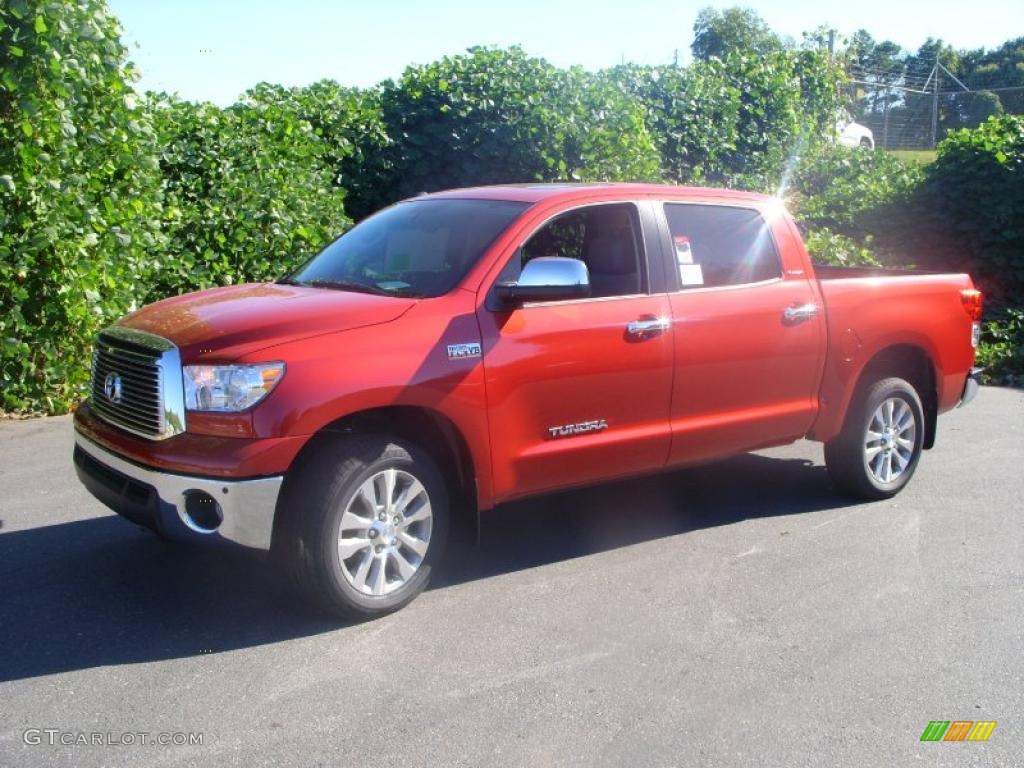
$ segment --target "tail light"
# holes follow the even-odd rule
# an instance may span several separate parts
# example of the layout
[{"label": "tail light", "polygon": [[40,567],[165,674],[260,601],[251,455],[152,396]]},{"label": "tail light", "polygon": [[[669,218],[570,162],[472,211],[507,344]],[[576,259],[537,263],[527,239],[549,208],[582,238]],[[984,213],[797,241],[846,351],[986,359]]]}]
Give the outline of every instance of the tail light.
[{"label": "tail light", "polygon": [[983,297],[981,291],[974,289],[965,289],[960,291],[963,307],[972,321],[977,322],[981,320],[983,308]]}]

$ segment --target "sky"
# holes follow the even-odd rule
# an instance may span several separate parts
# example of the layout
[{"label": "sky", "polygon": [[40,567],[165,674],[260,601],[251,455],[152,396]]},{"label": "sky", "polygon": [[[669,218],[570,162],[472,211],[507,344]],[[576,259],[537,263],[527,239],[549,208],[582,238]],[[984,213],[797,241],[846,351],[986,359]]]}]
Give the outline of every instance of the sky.
[{"label": "sky", "polygon": [[680,62],[688,62],[693,22],[701,7],[742,5],[756,10],[776,33],[801,40],[801,33],[826,24],[843,35],[863,27],[878,40],[890,39],[913,51],[929,36],[942,38],[957,48],[996,47],[1010,37],[1024,36],[1024,2],[1020,0],[980,0],[976,2],[861,0],[804,3],[791,0],[722,2],[703,0],[596,0],[564,2],[560,0],[456,0],[352,2],[332,0],[107,0],[122,24],[131,59],[143,73],[139,89],[175,92],[184,98],[228,105],[248,88],[263,80],[293,87],[329,77],[344,85],[369,86],[387,78],[397,78],[409,64],[424,64],[474,45],[521,45],[529,54],[543,57],[556,65],[598,69],[626,61],[644,64],[669,63],[678,52]]}]

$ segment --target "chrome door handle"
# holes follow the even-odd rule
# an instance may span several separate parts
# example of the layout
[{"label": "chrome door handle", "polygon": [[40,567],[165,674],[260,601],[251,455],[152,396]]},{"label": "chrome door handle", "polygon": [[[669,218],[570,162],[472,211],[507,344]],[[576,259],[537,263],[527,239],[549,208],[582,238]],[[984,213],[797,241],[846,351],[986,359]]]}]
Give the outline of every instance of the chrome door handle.
[{"label": "chrome door handle", "polygon": [[632,321],[627,324],[627,335],[635,337],[643,337],[664,331],[669,329],[670,325],[670,321],[666,318],[649,319]]},{"label": "chrome door handle", "polygon": [[801,305],[786,307],[783,312],[783,318],[786,323],[794,323],[809,319],[817,315],[820,308],[814,302]]}]

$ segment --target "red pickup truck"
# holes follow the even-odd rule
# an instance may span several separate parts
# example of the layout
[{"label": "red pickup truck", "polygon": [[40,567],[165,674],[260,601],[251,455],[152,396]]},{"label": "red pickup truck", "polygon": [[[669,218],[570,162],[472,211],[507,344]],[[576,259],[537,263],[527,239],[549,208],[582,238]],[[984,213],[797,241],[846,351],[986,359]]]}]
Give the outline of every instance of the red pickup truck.
[{"label": "red pickup truck", "polygon": [[648,185],[593,184],[494,186],[424,195],[389,207],[355,226],[290,276],[275,283],[229,286],[171,298],[143,308],[98,334],[90,396],[75,413],[75,462],[79,478],[96,497],[125,517],[170,538],[220,539],[274,552],[305,594],[341,615],[364,617],[395,610],[419,594],[440,560],[453,511],[479,512],[519,497],[677,467],[807,438],[824,442],[827,468],[839,490],[872,500],[894,495],[908,482],[923,451],[935,442],[937,414],[974,397],[981,297],[965,274],[894,273],[859,269],[813,268],[794,222],[774,198],[732,191]]}]

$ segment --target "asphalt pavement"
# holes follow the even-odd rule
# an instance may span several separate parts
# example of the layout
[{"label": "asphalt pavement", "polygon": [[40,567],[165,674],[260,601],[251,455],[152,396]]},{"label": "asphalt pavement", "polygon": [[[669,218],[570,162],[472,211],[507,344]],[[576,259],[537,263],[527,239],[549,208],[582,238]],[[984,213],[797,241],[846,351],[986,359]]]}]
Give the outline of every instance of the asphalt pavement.
[{"label": "asphalt pavement", "polygon": [[[347,626],[294,603],[263,556],[239,550],[168,545],[110,513],[79,486],[72,467],[69,418],[0,423],[0,766],[740,766],[1021,766],[1024,758],[1024,392],[985,387],[975,402],[940,418],[940,435],[907,490],[891,501],[858,504],[836,494],[828,481],[818,444],[803,442],[700,467],[517,503],[487,515],[481,544],[456,543],[434,585],[408,608],[381,620]],[[988,742],[920,742],[932,720],[997,721]]]}]

